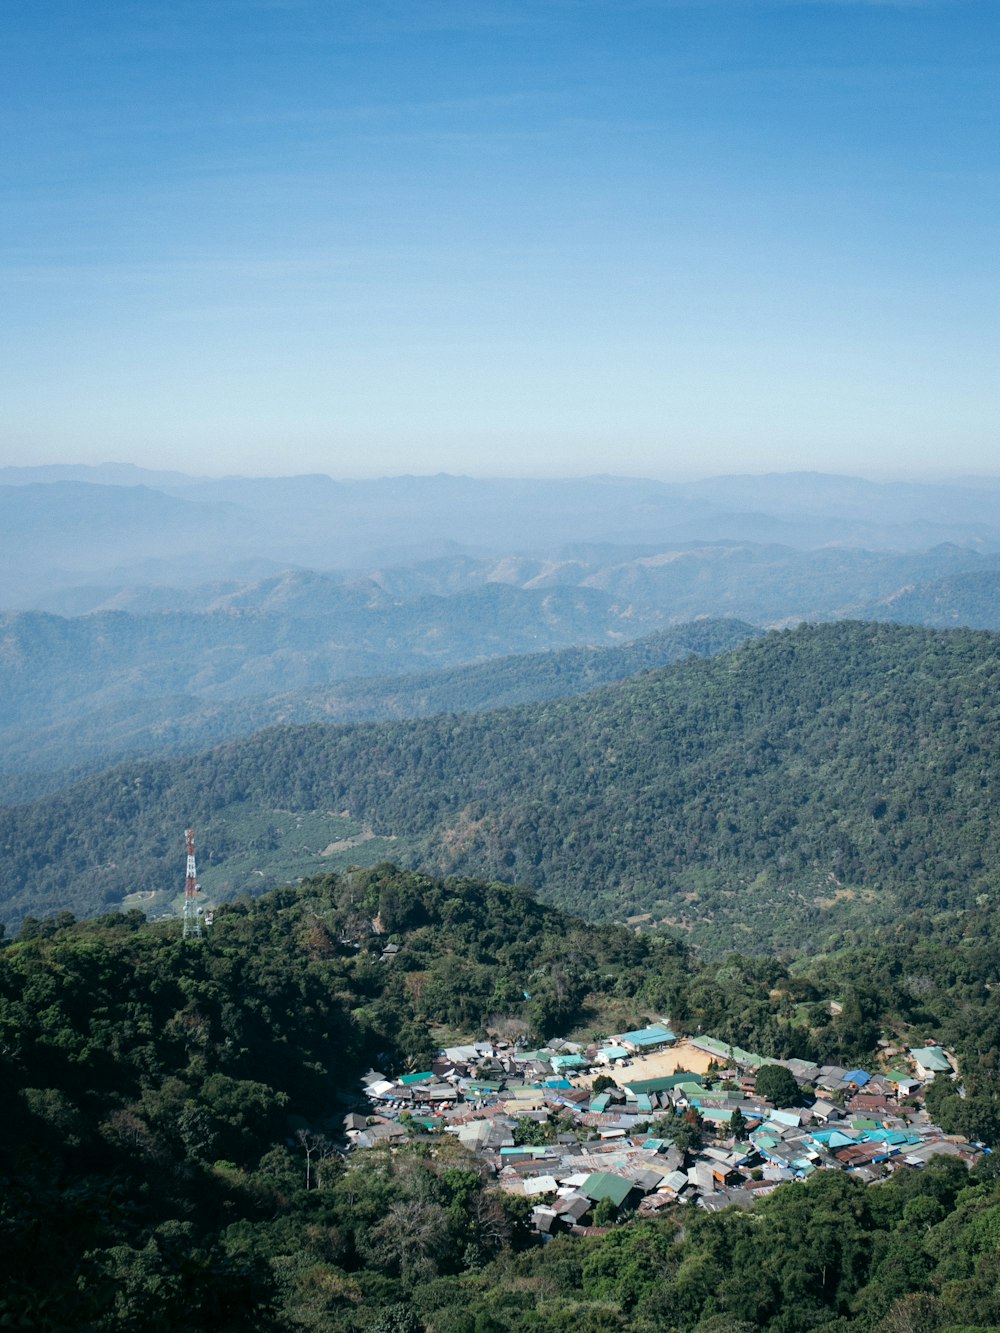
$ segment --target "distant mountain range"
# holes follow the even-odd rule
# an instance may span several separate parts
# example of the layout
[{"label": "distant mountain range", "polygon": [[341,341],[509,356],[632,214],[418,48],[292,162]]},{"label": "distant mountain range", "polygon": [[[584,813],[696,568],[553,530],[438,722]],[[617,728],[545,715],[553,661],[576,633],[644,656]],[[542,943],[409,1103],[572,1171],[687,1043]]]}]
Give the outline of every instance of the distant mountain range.
[{"label": "distant mountain range", "polygon": [[1000,551],[1000,522],[995,489],[988,485],[883,483],[815,474],[716,478],[686,485],[609,477],[556,480],[477,479],[444,475],[344,482],[324,476],[205,479],[110,465],[99,468],[0,468],[0,551],[7,609],[41,609],[46,596],[93,582],[118,587],[151,582],[188,586],[219,578],[249,579],[290,567],[363,570],[445,554],[550,553],[569,543],[672,547],[701,542],[755,543],[811,550],[826,546],[915,551],[950,542],[980,551]]},{"label": "distant mountain range", "polygon": [[[566,480],[485,480],[442,475],[341,483],[325,476],[209,479],[111,465],[0,470],[0,562],[4,575],[0,622],[0,800],[22,800],[127,755],[185,752],[280,720],[307,720],[329,705],[342,717],[383,716],[379,705],[329,704],[341,682],[359,681],[354,699],[416,698],[396,680],[527,654],[619,646],[688,622],[727,619],[765,628],[848,618],[1000,630],[1000,493],[989,478],[937,485],[885,484],[814,474],[716,478],[682,485],[607,476]],[[447,708],[464,706],[436,685],[424,692]],[[500,696],[521,701],[544,697],[503,689]]]},{"label": "distant mountain range", "polygon": [[626,547],[577,543],[545,555],[475,556],[456,552],[425,561],[376,567],[362,573],[285,570],[257,579],[229,579],[182,588],[158,584],[83,586],[40,597],[38,609],[67,617],[106,612],[215,614],[241,612],[315,620],[324,616],[375,621],[375,617],[410,618],[424,608],[430,618],[447,604],[449,618],[463,625],[471,608],[492,604],[523,617],[527,633],[543,593],[555,594],[551,615],[558,620],[572,588],[580,590],[577,615],[586,607],[589,621],[578,621],[576,629],[596,643],[607,633],[634,637],[653,625],[730,614],[765,626],[850,616],[875,618],[904,594],[946,578],[942,591],[927,590],[928,614],[944,617],[941,625],[956,623],[949,601],[981,619],[994,615],[1000,628],[1000,606],[990,587],[1000,570],[1000,554],[983,554],[950,544],[911,553],[829,547],[805,552],[787,547],[727,542],[684,546]]}]

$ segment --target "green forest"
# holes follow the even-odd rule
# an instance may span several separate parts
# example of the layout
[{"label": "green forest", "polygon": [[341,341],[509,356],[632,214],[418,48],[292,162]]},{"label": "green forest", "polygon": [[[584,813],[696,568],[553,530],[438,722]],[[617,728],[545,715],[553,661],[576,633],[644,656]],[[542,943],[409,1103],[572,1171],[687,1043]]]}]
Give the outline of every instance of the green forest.
[{"label": "green forest", "polygon": [[[343,814],[400,843],[393,857],[415,867],[531,885],[546,900],[589,919],[622,919],[645,911],[708,951],[808,953],[865,938],[870,929],[919,908],[929,913],[987,902],[1000,889],[1000,830],[994,817],[1000,732],[1000,638],[990,633],[847,622],[775,632],[718,657],[684,661],[577,697],[477,714],[448,714],[402,723],[274,728],[194,758],[119,767],[47,799],[0,812],[8,920],[65,909],[91,914],[116,905],[131,891],[177,889],[177,830],[193,822],[207,866],[223,863],[235,851],[228,830],[236,813],[255,826],[263,865],[273,811]],[[267,886],[266,877],[250,874],[233,891]]]},{"label": "green forest", "polygon": [[[0,953],[0,1327],[42,1330],[319,1330],[349,1333],[504,1333],[508,1330],[740,1333],[744,1330],[985,1330],[999,1323],[1000,1186],[989,1156],[971,1173],[959,1162],[938,1160],[871,1189],[838,1172],[783,1187],[748,1213],[690,1211],[539,1246],[527,1232],[525,1200],[499,1193],[479,1163],[450,1138],[417,1133],[400,1148],[337,1152],[338,1099],[368,1066],[419,1067],[443,1041],[479,1036],[501,1017],[518,1017],[536,1038],[574,1031],[587,1038],[628,1025],[654,1010],[785,1057],[869,1059],[882,1032],[947,1041],[958,1051],[966,1096],[945,1080],[931,1108],[950,1131],[1000,1138],[995,1064],[1000,1043],[1000,1009],[985,981],[1000,966],[1000,935],[987,908],[907,922],[877,945],[793,965],[738,955],[704,964],[680,942],[577,921],[508,885],[422,876],[383,864],[222,906],[206,939],[184,943],[176,923],[146,923],[140,913],[30,919]],[[386,937],[402,947],[391,968],[377,961]],[[370,933],[376,913],[386,934]]]},{"label": "green forest", "polygon": [[[139,661],[128,646],[119,654],[119,635],[101,635],[105,618],[93,617],[85,636],[74,621],[42,616],[0,617],[0,745],[0,792],[9,804],[64,788],[80,777],[126,759],[194,752],[278,724],[401,719],[455,711],[480,711],[572,695],[695,655],[711,655],[732,649],[762,632],[736,620],[706,620],[679,626],[609,648],[578,647],[503,657],[445,669],[339,680],[323,675],[323,683],[300,689],[279,688],[279,679],[263,668],[258,682],[228,639],[224,661],[241,668],[234,688],[219,697],[202,658],[219,656],[232,613],[187,654],[183,641],[176,650],[185,660],[176,677],[159,684],[168,694],[157,693],[157,671],[170,670],[172,617],[161,617],[151,641],[132,630],[147,658]],[[309,660],[303,674],[322,675],[326,668],[315,645],[298,646],[272,624],[270,650],[292,676],[297,655]],[[391,661],[396,674],[407,664],[397,654]]]}]

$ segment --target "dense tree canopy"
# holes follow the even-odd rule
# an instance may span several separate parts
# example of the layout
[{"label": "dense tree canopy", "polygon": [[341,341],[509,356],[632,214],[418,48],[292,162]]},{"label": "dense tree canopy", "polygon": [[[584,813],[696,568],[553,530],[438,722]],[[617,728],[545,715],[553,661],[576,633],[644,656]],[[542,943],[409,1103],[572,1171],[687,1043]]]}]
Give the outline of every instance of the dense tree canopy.
[{"label": "dense tree canopy", "polygon": [[775,1064],[765,1065],[758,1071],[756,1079],[756,1091],[776,1107],[788,1107],[798,1105],[801,1100],[798,1085],[789,1070],[783,1066]]},{"label": "dense tree canopy", "polygon": [[[330,1115],[340,1091],[372,1060],[423,1060],[445,1032],[472,1037],[503,1015],[544,1036],[549,1018],[597,1032],[635,1022],[656,1005],[738,1035],[770,1032],[777,1054],[839,1054],[837,1026],[819,1022],[821,988],[863,971],[867,988],[859,1004],[885,1022],[906,1022],[893,1008],[912,992],[925,1036],[949,1031],[959,1043],[966,1097],[943,1079],[936,1109],[956,1118],[988,1114],[995,1101],[991,1062],[1000,1043],[991,995],[973,976],[995,973],[999,936],[983,910],[936,924],[918,948],[902,934],[867,954],[844,953],[821,960],[811,981],[772,960],[740,958],[702,966],[679,946],[612,927],[591,928],[504,886],[425,877],[382,866],[227,905],[204,942],[184,945],[174,924],[146,924],[138,913],[75,923],[68,916],[33,922],[0,955],[0,1322],[39,1330],[323,1330],[364,1333],[381,1327],[427,1333],[575,1329],[707,1333],[723,1330],[986,1329],[998,1321],[996,1239],[1000,1231],[1000,1190],[990,1157],[971,1175],[955,1160],[900,1174],[874,1190],[839,1172],[783,1188],[748,1213],[687,1211],[660,1221],[627,1221],[600,1237],[530,1244],[524,1201],[497,1193],[475,1159],[446,1135],[343,1159],[330,1152]],[[378,962],[387,936],[401,945],[394,963]]]},{"label": "dense tree canopy", "polygon": [[[626,916],[644,910],[690,929],[703,949],[808,950],[913,910],[971,906],[981,895],[1000,891],[1000,826],[992,816],[1000,751],[1000,638],[991,634],[844,623],[776,633],[725,656],[680,664],[574,699],[483,714],[450,715],[392,725],[275,729],[193,760],[120,768],[55,798],[0,813],[13,911],[66,908],[67,883],[90,912],[136,888],[164,888],[178,883],[176,840],[166,833],[195,822],[209,857],[236,854],[230,829],[240,820],[264,842],[272,811],[346,811],[381,834],[401,837],[394,854],[411,864],[535,885],[545,897],[589,918]],[[246,885],[261,883],[253,862],[243,871]]]}]

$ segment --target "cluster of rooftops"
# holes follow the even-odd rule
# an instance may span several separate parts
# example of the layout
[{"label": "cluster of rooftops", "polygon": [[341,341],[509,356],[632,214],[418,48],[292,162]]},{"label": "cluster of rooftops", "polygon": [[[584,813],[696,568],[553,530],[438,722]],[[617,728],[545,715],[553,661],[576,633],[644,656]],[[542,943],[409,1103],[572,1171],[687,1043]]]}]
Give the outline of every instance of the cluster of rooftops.
[{"label": "cluster of rooftops", "polygon": [[[922,1088],[932,1077],[956,1075],[955,1060],[937,1046],[896,1052],[897,1067],[877,1073],[793,1060],[773,1061],[706,1036],[678,1039],[666,1023],[655,1023],[589,1047],[558,1039],[537,1050],[481,1042],[442,1049],[429,1069],[390,1078],[372,1070],[363,1081],[368,1113],[346,1115],[343,1128],[356,1149],[439,1134],[453,1135],[492,1168],[502,1189],[537,1200],[532,1221],[543,1236],[564,1229],[580,1231],[620,1213],[654,1213],[675,1203],[693,1203],[710,1210],[734,1205],[747,1206],[785,1181],[802,1179],[821,1169],[846,1170],[871,1182],[900,1167],[918,1168],[936,1155],[957,1155],[971,1164],[981,1151],[958,1136],[947,1136],[931,1123],[922,1103]],[[783,1064],[800,1090],[801,1106],[774,1106],[756,1092],[757,1075],[764,1064]],[[700,1146],[683,1148],[692,1136],[679,1130],[682,1119],[707,1131]]]}]

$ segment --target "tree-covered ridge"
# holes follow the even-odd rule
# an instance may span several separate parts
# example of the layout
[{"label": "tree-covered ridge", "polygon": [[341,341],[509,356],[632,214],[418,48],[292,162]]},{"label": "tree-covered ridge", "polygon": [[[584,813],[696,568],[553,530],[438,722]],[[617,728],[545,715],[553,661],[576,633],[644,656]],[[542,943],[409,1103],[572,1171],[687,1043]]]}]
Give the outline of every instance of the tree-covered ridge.
[{"label": "tree-covered ridge", "polygon": [[[880,950],[826,959],[820,976],[792,976],[777,960],[736,958],[706,968],[675,944],[612,927],[591,928],[502,885],[432,879],[382,866],[223,906],[203,943],[184,944],[175,925],[144,923],[138,915],[28,923],[20,940],[0,951],[0,1321],[38,1330],[328,1330],[332,1333],[483,1333],[623,1330],[627,1333],[831,1330],[986,1329],[998,1321],[996,1262],[1000,1196],[989,1159],[971,1175],[957,1161],[901,1173],[874,1189],[837,1172],[782,1189],[747,1213],[684,1214],[619,1226],[602,1236],[532,1245],[520,1203],[500,1194],[475,1159],[445,1137],[340,1158],[328,1150],[336,1098],[374,1057],[396,1066],[424,1059],[446,1031],[475,1036],[498,1017],[520,1017],[529,1036],[629,1021],[655,1008],[738,1041],[770,1042],[774,1053],[848,1058],[852,1041],[877,1040],[883,1021],[920,1023],[926,1035],[949,1028],[966,1047],[997,1042],[992,1000],[979,978],[995,975],[1000,945],[984,909],[939,925],[918,952],[903,931]],[[831,1020],[823,986],[838,986],[845,1012]],[[378,962],[387,938],[401,945],[392,964]],[[315,1146],[306,1188],[305,1145]],[[853,1031],[855,1005],[867,1020]]]},{"label": "tree-covered ridge", "polygon": [[1000,571],[992,568],[954,573],[944,577],[904,586],[892,595],[865,607],[863,614],[874,619],[939,627],[964,626],[971,628],[995,630],[1000,626]]},{"label": "tree-covered ridge", "polygon": [[[112,638],[88,665],[81,665],[78,637],[63,631],[77,623],[50,617],[18,617],[13,625],[38,624],[56,628],[55,641],[36,652],[10,624],[0,659],[4,704],[0,717],[4,787],[9,802],[56,789],[124,759],[193,752],[271,725],[392,719],[426,716],[437,712],[478,711],[579,693],[693,655],[709,655],[729,650],[761,632],[739,621],[701,621],[607,648],[574,648],[498,658],[443,670],[335,680],[293,690],[266,670],[256,688],[269,684],[275,692],[219,699],[200,651],[188,657],[182,635],[174,636],[175,617],[149,618],[156,630],[143,645],[142,669]],[[215,643],[210,654],[241,674],[235,692],[254,689],[254,661],[241,660],[238,640],[227,635],[244,620],[231,614],[218,618],[225,650]],[[296,678],[295,648],[272,626],[281,673]],[[105,618],[95,617],[90,627],[90,638],[98,637]],[[152,656],[167,680],[146,672]],[[155,693],[166,687],[192,690],[184,695]],[[396,655],[391,661],[395,674],[407,663]],[[309,669],[319,670],[324,664],[321,654]],[[337,635],[344,636],[344,624],[338,619]],[[474,641],[465,640],[466,651],[475,650]]]},{"label": "tree-covered ridge", "polygon": [[638,608],[595,589],[559,587],[534,591],[493,583],[448,597],[427,595],[408,602],[389,597],[374,586],[353,589],[335,585],[336,604],[322,614],[266,612],[239,606],[212,613],[174,611],[137,615],[117,610],[70,618],[29,611],[0,613],[0,677],[3,683],[2,721],[43,724],[61,719],[73,705],[127,698],[143,699],[187,693],[218,701],[313,686],[341,678],[422,672],[491,657],[558,649],[589,643],[609,645],[667,626],[666,615]]},{"label": "tree-covered ridge", "polygon": [[[391,1199],[408,1195],[387,1185],[368,1213],[357,1201],[357,1175],[339,1190],[338,1220],[300,1197],[301,1163],[286,1147],[291,1113],[319,1127],[370,1061],[425,1061],[436,1046],[430,1024],[475,1035],[495,1013],[523,1015],[523,1030],[543,1035],[584,1018],[596,999],[636,1015],[642,994],[674,993],[685,985],[686,959],[680,947],[638,939],[620,928],[589,928],[504,886],[436,881],[382,867],[222,907],[206,941],[184,944],[176,927],[145,923],[137,912],[75,924],[67,917],[27,922],[19,940],[0,952],[0,1107],[5,1131],[0,1144],[0,1228],[4,1237],[0,1310],[34,1328],[153,1328],[156,1290],[161,1287],[163,1328],[248,1327],[277,1301],[283,1272],[267,1262],[292,1239],[311,1255],[336,1253],[349,1269],[380,1265],[356,1234],[384,1221]],[[386,937],[402,942],[406,954],[391,968],[378,961]],[[482,1191],[475,1171],[458,1192],[461,1200]],[[452,1216],[456,1236],[468,1228],[464,1205]],[[498,1230],[496,1244],[511,1231],[497,1204]]]},{"label": "tree-covered ridge", "polygon": [[843,622],[775,633],[720,658],[688,661],[585,696],[479,715],[451,715],[398,724],[274,729],[192,760],[119,768],[58,797],[1,813],[0,829],[14,908],[34,902],[55,910],[68,882],[86,888],[88,905],[177,881],[176,849],[166,832],[194,821],[207,849],[226,838],[212,818],[227,808],[348,811],[380,834],[403,835],[401,857],[432,869],[534,884],[545,897],[587,917],[622,917],[645,910],[689,928],[710,948],[812,948],[834,929],[861,929],[918,907],[966,906],[1000,888],[1000,827],[992,816],[1000,751],[1000,639],[992,634]]}]

